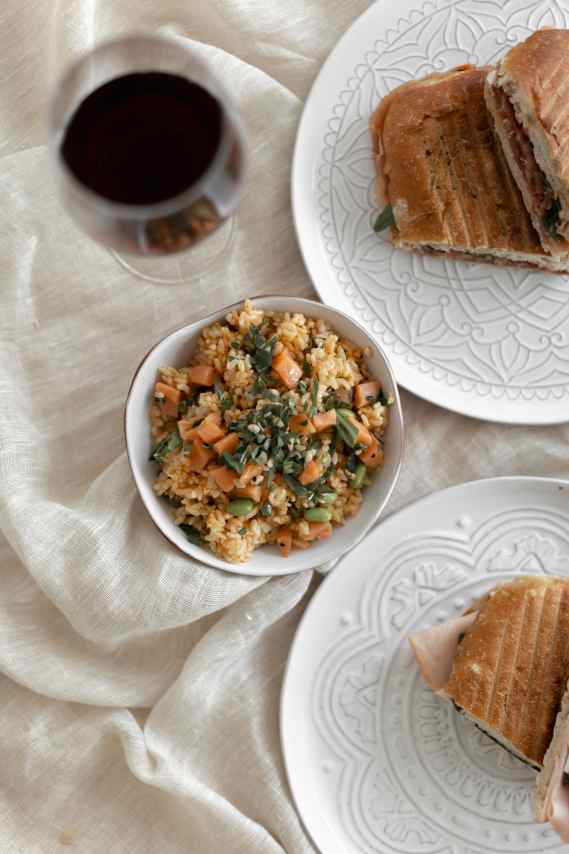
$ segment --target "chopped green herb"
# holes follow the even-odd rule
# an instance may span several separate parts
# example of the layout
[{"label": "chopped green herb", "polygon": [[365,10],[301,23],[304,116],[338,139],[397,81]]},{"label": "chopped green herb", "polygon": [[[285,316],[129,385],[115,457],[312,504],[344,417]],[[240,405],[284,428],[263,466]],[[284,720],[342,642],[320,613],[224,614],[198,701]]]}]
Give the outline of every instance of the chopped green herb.
[{"label": "chopped green herb", "polygon": [[307,390],[307,386],[305,381],[301,380],[297,385],[297,390],[300,394],[304,394]]},{"label": "chopped green herb", "polygon": [[290,457],[287,457],[282,464],[282,468],[283,474],[288,475],[297,475],[302,468],[301,464]]},{"label": "chopped green herb", "polygon": [[222,412],[226,411],[232,407],[232,403],[231,399],[225,391],[224,387],[221,381],[217,377],[214,382],[214,389],[220,403],[220,407]]},{"label": "chopped green herb", "polygon": [[262,504],[260,511],[262,516],[265,517],[270,517],[272,514],[273,510],[272,505],[268,502],[266,502]]},{"label": "chopped green herb", "polygon": [[246,534],[247,530],[245,527],[243,527],[239,529],[239,534],[242,535]]},{"label": "chopped green herb", "polygon": [[302,366],[303,373],[310,378],[312,370],[311,365],[307,359],[304,359]]},{"label": "chopped green herb", "polygon": [[349,402],[342,400],[332,393],[327,396],[327,397],[324,403],[324,408],[327,412],[333,409],[342,409],[351,412],[351,406]]},{"label": "chopped green herb", "polygon": [[186,537],[192,544],[199,545],[203,545],[203,539],[201,534],[199,530],[193,526],[188,524],[180,524],[179,527]]},{"label": "chopped green herb", "polygon": [[226,451],[222,455],[222,459],[226,466],[231,469],[235,471],[239,475],[243,473],[244,467],[244,459],[236,453],[232,454]]},{"label": "chopped green herb", "polygon": [[274,336],[268,341],[260,332],[257,326],[252,325],[249,330],[244,340],[244,346],[246,350],[250,355],[252,364],[256,372],[261,375],[268,373],[272,365],[272,358],[274,347],[276,343],[276,336]]},{"label": "chopped green herb", "polygon": [[182,445],[182,440],[177,430],[175,430],[157,444],[149,459],[160,463],[171,453],[179,449]]},{"label": "chopped green herb", "polygon": [[239,347],[241,346],[239,341],[235,339],[236,340],[231,341],[231,345],[230,343],[231,348],[237,349],[241,348]]},{"label": "chopped green herb", "polygon": [[248,397],[264,396],[267,384],[267,380],[262,376],[258,376],[256,379],[252,388],[248,393]]},{"label": "chopped green herb", "polygon": [[357,467],[360,463],[358,456],[352,452],[348,458],[346,464],[346,468],[348,472],[353,473],[355,472]]},{"label": "chopped green herb", "polygon": [[388,203],[378,216],[375,221],[373,228],[376,233],[379,233],[387,228],[396,224],[392,206]]},{"label": "chopped green herb", "polygon": [[336,419],[336,427],[338,434],[349,447],[352,448],[356,445],[356,441],[358,433],[358,428],[347,418],[344,410],[337,410]]},{"label": "chopped green herb", "polygon": [[293,491],[296,496],[303,498],[307,498],[311,492],[295,478],[289,474],[284,474],[283,478],[287,486]]},{"label": "chopped green herb", "polygon": [[307,448],[309,450],[313,450],[320,451],[322,446],[321,439],[316,436],[311,436],[308,441]]},{"label": "chopped green herb", "polygon": [[311,416],[316,415],[317,411],[318,396],[319,390],[319,378],[315,378],[312,385],[311,398]]}]

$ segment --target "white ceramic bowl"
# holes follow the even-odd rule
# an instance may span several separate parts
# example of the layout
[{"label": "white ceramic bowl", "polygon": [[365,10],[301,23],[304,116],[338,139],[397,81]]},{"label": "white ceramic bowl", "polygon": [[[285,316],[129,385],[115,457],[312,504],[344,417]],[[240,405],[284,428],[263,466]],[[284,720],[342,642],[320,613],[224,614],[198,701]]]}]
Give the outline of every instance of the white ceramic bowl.
[{"label": "white ceramic bowl", "polygon": [[207,548],[191,544],[174,523],[168,502],[154,493],[152,484],[157,474],[157,467],[149,458],[153,445],[148,416],[157,369],[161,367],[186,365],[195,347],[202,328],[225,317],[227,312],[240,306],[241,302],[223,309],[174,331],[153,347],[144,358],[134,377],[127,397],[125,413],[125,432],[128,457],[135,482],[143,502],[152,519],[166,538],[187,555],[223,570],[248,575],[283,575],[313,568],[338,557],[360,541],[382,512],[395,486],[401,466],[403,449],[403,422],[399,394],[389,362],[380,347],[359,324],[340,311],[311,300],[277,296],[253,298],[254,306],[268,310],[303,313],[307,316],[324,319],[335,332],[358,345],[370,349],[369,370],[380,382],[386,394],[395,398],[390,410],[390,423],[386,434],[384,467],[373,476],[372,483],[366,488],[360,511],[343,525],[335,528],[330,538],[311,544],[306,550],[293,550],[288,558],[283,558],[276,546],[263,546],[257,549],[245,564],[233,564],[220,558]]}]

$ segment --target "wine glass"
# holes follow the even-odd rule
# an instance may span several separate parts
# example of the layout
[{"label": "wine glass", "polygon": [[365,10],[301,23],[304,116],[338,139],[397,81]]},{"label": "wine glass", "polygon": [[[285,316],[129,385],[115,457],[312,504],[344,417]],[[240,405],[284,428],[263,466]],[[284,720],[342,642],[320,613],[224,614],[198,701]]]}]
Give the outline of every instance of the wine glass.
[{"label": "wine glass", "polygon": [[[77,61],[65,72],[53,95],[49,112],[50,147],[59,194],[73,221],[95,240],[121,253],[155,257],[166,256],[191,248],[216,231],[235,211],[244,190],[246,167],[246,135],[243,120],[220,83],[194,49],[180,41],[156,35],[133,35],[103,43]],[[182,100],[172,100],[172,85]],[[176,109],[164,108],[171,103]]]}]

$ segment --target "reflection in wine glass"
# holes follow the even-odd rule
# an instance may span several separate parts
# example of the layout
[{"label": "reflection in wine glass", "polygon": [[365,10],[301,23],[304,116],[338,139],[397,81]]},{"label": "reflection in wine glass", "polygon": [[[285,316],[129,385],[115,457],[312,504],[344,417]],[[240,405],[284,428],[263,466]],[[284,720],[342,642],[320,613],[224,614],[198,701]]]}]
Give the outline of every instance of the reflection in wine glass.
[{"label": "reflection in wine glass", "polygon": [[216,79],[191,48],[162,36],[131,36],[103,44],[74,64],[64,75],[53,97],[50,112],[50,140],[58,187],[64,205],[75,222],[95,240],[118,251],[136,255],[167,256],[192,247],[217,230],[234,212],[243,193],[246,166],[245,133],[242,119]]}]

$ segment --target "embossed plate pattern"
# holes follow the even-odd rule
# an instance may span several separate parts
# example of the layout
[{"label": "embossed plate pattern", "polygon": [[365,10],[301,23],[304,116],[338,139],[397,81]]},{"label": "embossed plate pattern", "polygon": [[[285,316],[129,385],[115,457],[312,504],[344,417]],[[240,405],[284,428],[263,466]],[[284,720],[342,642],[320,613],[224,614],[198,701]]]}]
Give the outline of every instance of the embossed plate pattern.
[{"label": "embossed plate pattern", "polygon": [[531,790],[535,774],[457,714],[423,685],[406,639],[410,633],[461,613],[472,600],[499,582],[520,574],[569,574],[569,482],[530,478],[500,478],[461,485],[422,500],[386,520],[349,554],[324,581],[303,618],[291,650],[281,701],[281,737],[289,781],[299,813],[310,835],[323,854],[483,854],[500,851],[505,854],[560,853],[566,849],[549,827],[532,822]]},{"label": "embossed plate pattern", "polygon": [[377,0],[343,37],[326,62],[309,96],[298,132],[292,175],[293,206],[298,238],[308,270],[323,301],[352,314],[373,332],[388,352],[400,383],[415,393],[449,409],[488,420],[530,424],[559,422],[569,420],[569,278],[541,272],[417,256],[393,248],[386,237],[376,235],[371,228],[377,209],[368,125],[369,117],[382,96],[402,82],[463,63],[490,64],[534,30],[544,26],[569,27],[569,0],[432,0]]}]

